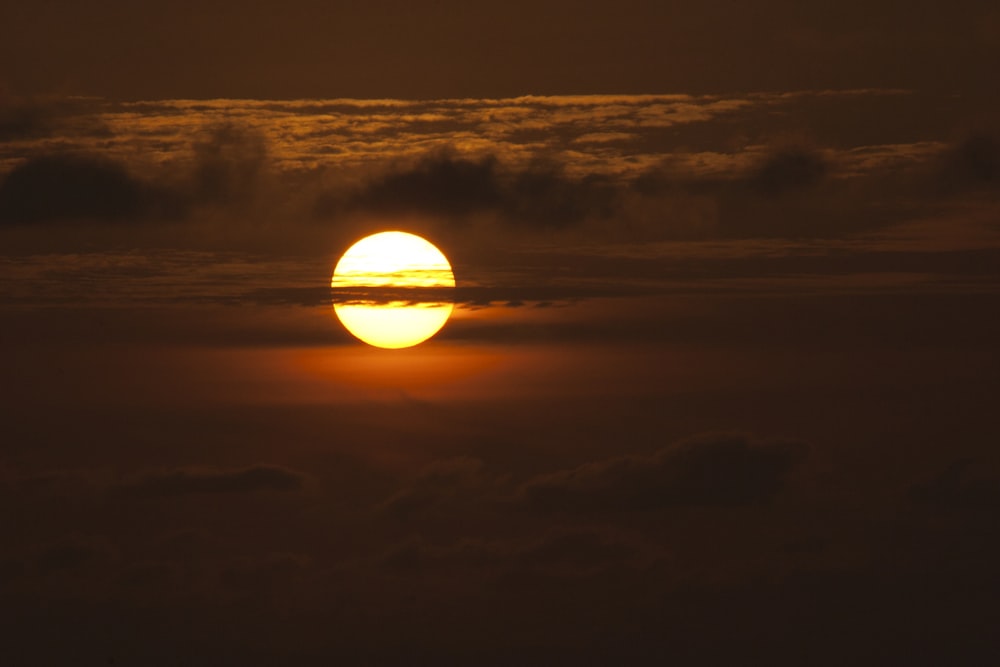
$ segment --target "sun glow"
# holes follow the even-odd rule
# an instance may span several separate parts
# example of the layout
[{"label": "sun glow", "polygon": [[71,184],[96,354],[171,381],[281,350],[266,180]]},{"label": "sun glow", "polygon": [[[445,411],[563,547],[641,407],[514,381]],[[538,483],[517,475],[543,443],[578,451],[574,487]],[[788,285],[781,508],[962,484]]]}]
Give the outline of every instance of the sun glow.
[{"label": "sun glow", "polygon": [[389,231],[368,236],[351,246],[339,260],[331,280],[337,298],[333,306],[337,316],[350,333],[364,342],[377,347],[396,349],[417,345],[437,333],[450,317],[453,307],[450,291],[456,284],[448,259],[433,244],[418,236],[400,231]]}]

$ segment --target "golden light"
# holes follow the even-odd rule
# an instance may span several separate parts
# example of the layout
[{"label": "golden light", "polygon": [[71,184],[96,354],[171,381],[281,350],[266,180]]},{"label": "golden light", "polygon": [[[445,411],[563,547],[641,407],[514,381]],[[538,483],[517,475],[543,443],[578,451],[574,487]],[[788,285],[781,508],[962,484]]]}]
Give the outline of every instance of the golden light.
[{"label": "golden light", "polygon": [[441,251],[425,239],[407,232],[389,231],[365,237],[350,247],[336,265],[330,285],[342,296],[333,304],[337,316],[348,331],[362,341],[376,347],[395,349],[417,345],[437,333],[449,319],[453,309],[450,291],[455,285],[454,275],[447,259]]}]

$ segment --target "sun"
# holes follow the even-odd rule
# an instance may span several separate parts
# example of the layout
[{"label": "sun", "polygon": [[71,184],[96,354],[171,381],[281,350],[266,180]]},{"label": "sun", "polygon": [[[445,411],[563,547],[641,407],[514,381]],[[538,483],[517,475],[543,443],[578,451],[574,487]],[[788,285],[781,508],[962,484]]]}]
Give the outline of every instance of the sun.
[{"label": "sun", "polygon": [[336,265],[331,282],[337,296],[334,305],[336,315],[349,332],[362,341],[376,347],[394,349],[410,347],[429,339],[445,325],[453,310],[452,291],[456,284],[450,264],[444,254],[430,242],[414,234],[398,231],[385,231],[365,237],[350,247]]}]

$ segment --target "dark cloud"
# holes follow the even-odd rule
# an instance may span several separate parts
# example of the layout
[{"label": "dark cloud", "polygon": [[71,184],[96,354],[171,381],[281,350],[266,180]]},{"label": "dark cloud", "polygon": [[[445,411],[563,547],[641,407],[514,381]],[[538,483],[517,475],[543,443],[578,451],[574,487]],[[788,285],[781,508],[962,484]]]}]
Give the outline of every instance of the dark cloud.
[{"label": "dark cloud", "polygon": [[177,591],[182,581],[181,569],[176,562],[161,560],[135,562],[124,568],[120,580],[124,587],[134,589],[155,589],[163,593],[168,590]]},{"label": "dark cloud", "polygon": [[249,200],[255,196],[267,163],[267,144],[261,135],[248,129],[231,123],[227,123],[210,129],[202,140],[196,142],[193,147],[195,161],[192,176],[191,194],[194,200],[203,203],[232,203]]},{"label": "dark cloud", "polygon": [[520,504],[540,510],[591,511],[633,511],[685,506],[747,506],[767,503],[782,489],[790,470],[805,457],[806,445],[797,442],[755,441],[743,434],[703,434],[676,442],[648,456],[625,456],[598,461],[533,477],[515,486],[510,478],[487,472],[482,461],[466,457],[436,462],[424,469],[409,483],[378,506],[379,511],[399,517],[429,516],[432,512],[465,510],[474,505],[507,511]]},{"label": "dark cloud", "polygon": [[[406,215],[409,224],[430,225],[439,235],[484,229],[467,223],[486,219],[500,223],[502,234],[512,230],[561,230],[614,240],[779,236],[808,237],[834,236],[892,224],[910,214],[920,191],[898,173],[890,188],[869,173],[839,172],[831,179],[835,159],[822,150],[774,145],[756,165],[746,168],[741,148],[712,154],[706,161],[712,169],[692,168],[689,155],[670,146],[663,146],[663,166],[632,178],[593,173],[579,175],[571,161],[559,162],[540,149],[532,162],[512,164],[499,153],[476,157],[441,150],[412,161],[386,161],[372,171],[335,175],[336,170],[281,169],[282,154],[270,155],[264,134],[235,122],[206,127],[201,136],[173,146],[190,146],[192,154],[161,167],[155,185],[107,159],[47,155],[30,159],[10,173],[0,205],[0,219],[11,221],[76,218],[113,220],[185,217],[204,208],[226,213],[245,230],[254,216],[262,223],[310,216],[338,219]],[[979,140],[955,152],[944,171],[954,180],[980,183],[996,177],[995,144]],[[68,178],[50,176],[52,162],[72,162]],[[284,225],[282,243],[304,242],[305,229],[290,235]]]},{"label": "dark cloud", "polygon": [[427,156],[410,167],[390,172],[373,180],[351,197],[347,207],[383,211],[418,211],[431,214],[450,215],[466,215],[500,207],[504,197],[500,187],[497,160],[492,156],[476,159],[458,157],[446,154]]},{"label": "dark cloud", "polygon": [[[662,163],[626,181],[599,182],[594,192],[607,194],[601,199],[583,199],[604,224],[595,230],[610,238],[680,239],[777,237],[800,238],[833,238],[898,224],[944,203],[927,187],[925,170],[931,157],[904,146],[893,163],[873,163],[860,167],[854,163],[860,159],[850,152],[764,140],[762,154],[743,167],[748,151],[731,148],[705,160],[720,165],[716,170],[694,171],[690,163],[665,152]],[[956,149],[945,170],[965,174],[960,178],[980,184],[995,181],[998,161],[994,143],[979,139],[974,144]]]},{"label": "dark cloud", "polygon": [[177,217],[183,208],[179,199],[174,194],[146,183],[135,177],[121,164],[100,157],[55,154],[32,158],[15,167],[0,185],[0,222],[23,223],[78,219],[119,222],[151,217]]},{"label": "dark cloud", "polygon": [[737,433],[699,436],[677,442],[649,456],[623,456],[539,476],[526,482],[519,491],[527,505],[538,509],[588,512],[604,510],[613,511],[648,510],[676,506],[742,506],[766,503],[781,490],[790,471],[804,456],[805,444],[789,442],[755,442]]},{"label": "dark cloud", "polygon": [[158,183],[136,176],[122,163],[99,155],[68,153],[43,154],[29,158],[10,171],[0,185],[0,222],[25,223],[66,220],[82,220],[102,222],[131,222],[156,219],[177,219],[187,217],[196,205],[240,206],[258,198],[262,191],[262,181],[267,163],[266,142],[259,134],[232,124],[228,124],[209,129],[204,138],[192,144],[193,162],[163,174]]},{"label": "dark cloud", "polygon": [[751,183],[754,188],[765,194],[778,195],[788,191],[798,190],[817,184],[826,176],[828,169],[826,162],[819,153],[802,149],[787,149],[773,154],[757,167],[751,177]]},{"label": "dark cloud", "polygon": [[306,556],[290,553],[272,553],[250,558],[242,558],[228,564],[220,573],[220,578],[227,586],[237,590],[252,591],[265,590],[288,584],[289,580],[301,575],[311,564],[311,559]]},{"label": "dark cloud", "polygon": [[[883,106],[921,103],[906,95],[870,92],[847,94],[752,95],[728,98],[568,100],[544,99],[362,104],[233,103],[227,109],[234,121],[218,124],[220,103],[148,103],[134,106],[95,100],[32,100],[7,103],[0,115],[0,134],[57,137],[64,155],[106,155],[97,171],[105,180],[92,186],[76,172],[68,179],[47,178],[36,189],[54,193],[51,200],[8,192],[3,220],[89,217],[100,220],[175,217],[201,212],[214,223],[232,222],[242,243],[307,247],[322,233],[334,234],[368,218],[402,213],[408,225],[428,227],[461,243],[459,234],[533,229],[562,230],[592,239],[631,240],[730,237],[832,237],[898,223],[941,196],[941,174],[953,187],[996,183],[998,166],[996,135],[978,134],[938,157],[940,131],[929,128],[892,139],[878,133],[855,140],[853,121],[838,134],[826,126],[852,113],[858,117],[871,110],[838,104]],[[34,141],[8,147],[4,167],[22,161],[6,189],[20,191],[17,172],[36,160],[51,160],[54,141]],[[459,153],[463,134],[483,131],[483,153]],[[287,222],[310,218],[340,218],[330,228],[298,227],[290,234]],[[412,159],[408,132],[434,152]],[[569,140],[584,132],[603,141],[582,145]],[[501,224],[499,229],[479,224],[483,217]],[[101,191],[89,201],[75,191]],[[518,130],[523,112],[532,131]],[[305,114],[329,113],[329,123]],[[254,225],[266,239],[244,233]]]},{"label": "dark cloud", "polygon": [[539,163],[515,174],[510,186],[504,213],[513,223],[532,226],[561,228],[592,218],[607,218],[617,209],[618,190],[609,178],[597,175],[590,175],[580,179],[568,177],[558,165]]},{"label": "dark cloud", "polygon": [[443,503],[481,493],[492,483],[483,473],[483,461],[468,456],[436,462],[424,468],[413,481],[379,505],[379,510],[395,516],[405,517],[429,510]]},{"label": "dark cloud", "polygon": [[581,178],[570,177],[558,163],[539,161],[522,168],[504,167],[496,156],[468,158],[445,152],[427,156],[404,168],[392,170],[375,178],[342,200],[330,195],[321,196],[315,210],[321,216],[341,211],[361,211],[426,214],[453,218],[478,214],[496,214],[514,226],[545,228],[562,228],[593,218],[607,217],[614,209],[617,196],[616,188],[609,178],[593,175]]},{"label": "dark cloud", "polygon": [[519,569],[554,572],[562,574],[588,572],[625,564],[638,553],[638,546],[589,530],[579,530],[558,533],[528,545],[515,553],[515,564]]},{"label": "dark cloud", "polygon": [[34,565],[38,572],[44,575],[65,571],[76,570],[80,568],[105,562],[114,557],[114,550],[107,544],[100,540],[89,538],[71,537],[38,550],[34,555]]},{"label": "dark cloud", "polygon": [[571,175],[563,164],[541,158],[522,166],[506,165],[497,155],[475,158],[439,152],[372,178],[351,193],[327,192],[318,199],[313,211],[321,217],[360,212],[439,216],[460,224],[480,215],[493,217],[509,229],[585,230],[611,239],[700,238],[719,236],[835,236],[898,222],[910,210],[898,202],[910,200],[919,193],[912,183],[905,191],[888,191],[884,184],[862,178],[860,184],[829,177],[833,167],[820,149],[776,146],[750,168],[721,174],[692,174],[686,165],[672,165],[667,157],[663,165],[628,180],[601,174]]},{"label": "dark cloud", "polygon": [[495,564],[500,557],[493,545],[479,540],[465,540],[449,545],[442,546],[430,544],[421,539],[415,539],[390,547],[375,562],[390,571],[405,573],[436,569],[461,567],[466,568]]},{"label": "dark cloud", "polygon": [[527,539],[522,537],[491,541],[468,539],[445,545],[435,545],[418,538],[391,548],[378,561],[388,569],[403,572],[425,571],[448,571],[456,568],[467,569],[489,568],[497,572],[522,576],[526,574],[541,574],[560,577],[586,575],[613,568],[627,565],[640,556],[642,546],[620,537],[589,529],[556,530],[550,535]]},{"label": "dark cloud", "polygon": [[78,545],[61,545],[50,548],[38,555],[37,567],[43,572],[47,573],[67,569],[73,569],[92,561],[95,557],[95,553],[92,549]]},{"label": "dark cloud", "polygon": [[997,183],[1000,179],[1000,143],[993,136],[986,134],[977,134],[969,137],[955,145],[946,153],[942,176],[947,184],[957,187],[979,187]]},{"label": "dark cloud", "polygon": [[58,135],[62,138],[106,138],[111,136],[111,130],[97,115],[102,103],[97,99],[48,97],[32,98],[12,98],[4,100],[0,93],[0,142],[31,140]]},{"label": "dark cloud", "polygon": [[911,497],[919,505],[934,509],[967,513],[994,515],[1000,508],[1000,479],[984,475],[974,461],[962,460],[953,464],[936,477],[916,485],[911,489]]},{"label": "dark cloud", "polygon": [[0,142],[33,138],[46,135],[51,130],[48,116],[40,106],[26,103],[0,105]]},{"label": "dark cloud", "polygon": [[276,465],[255,465],[246,468],[226,469],[213,469],[191,468],[148,472],[122,485],[120,489],[129,494],[147,496],[170,496],[205,493],[247,493],[261,491],[292,492],[304,490],[307,479],[306,474]]}]

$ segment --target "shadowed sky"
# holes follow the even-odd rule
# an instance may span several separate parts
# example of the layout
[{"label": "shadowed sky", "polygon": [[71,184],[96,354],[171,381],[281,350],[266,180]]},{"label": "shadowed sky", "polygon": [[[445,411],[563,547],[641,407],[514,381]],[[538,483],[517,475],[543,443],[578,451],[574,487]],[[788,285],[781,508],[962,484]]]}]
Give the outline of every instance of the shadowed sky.
[{"label": "shadowed sky", "polygon": [[6,3],[0,14],[0,52],[8,85],[23,93],[52,92],[99,95],[120,99],[247,97],[253,98],[378,97],[420,98],[513,96],[527,94],[718,92],[866,87],[917,87],[944,93],[996,93],[989,82],[1000,44],[1000,16],[991,4],[977,0],[901,2],[885,0],[811,4],[782,0],[748,4],[726,0],[681,3],[544,0],[473,4],[452,0],[418,4],[400,0],[340,1],[295,0],[281,5],[225,0],[136,4],[119,0],[97,0],[86,5],[66,0]]},{"label": "shadowed sky", "polygon": [[[1000,113],[992,69],[1000,57],[1000,13],[989,3],[506,2],[75,3],[43,0],[0,7],[0,586],[1,664],[151,665],[995,664],[1000,461],[995,403],[1000,391]],[[414,349],[387,351],[361,345],[335,319],[330,283],[337,258],[362,235],[394,228],[427,236],[450,258],[456,281],[454,315],[437,336]]]}]

